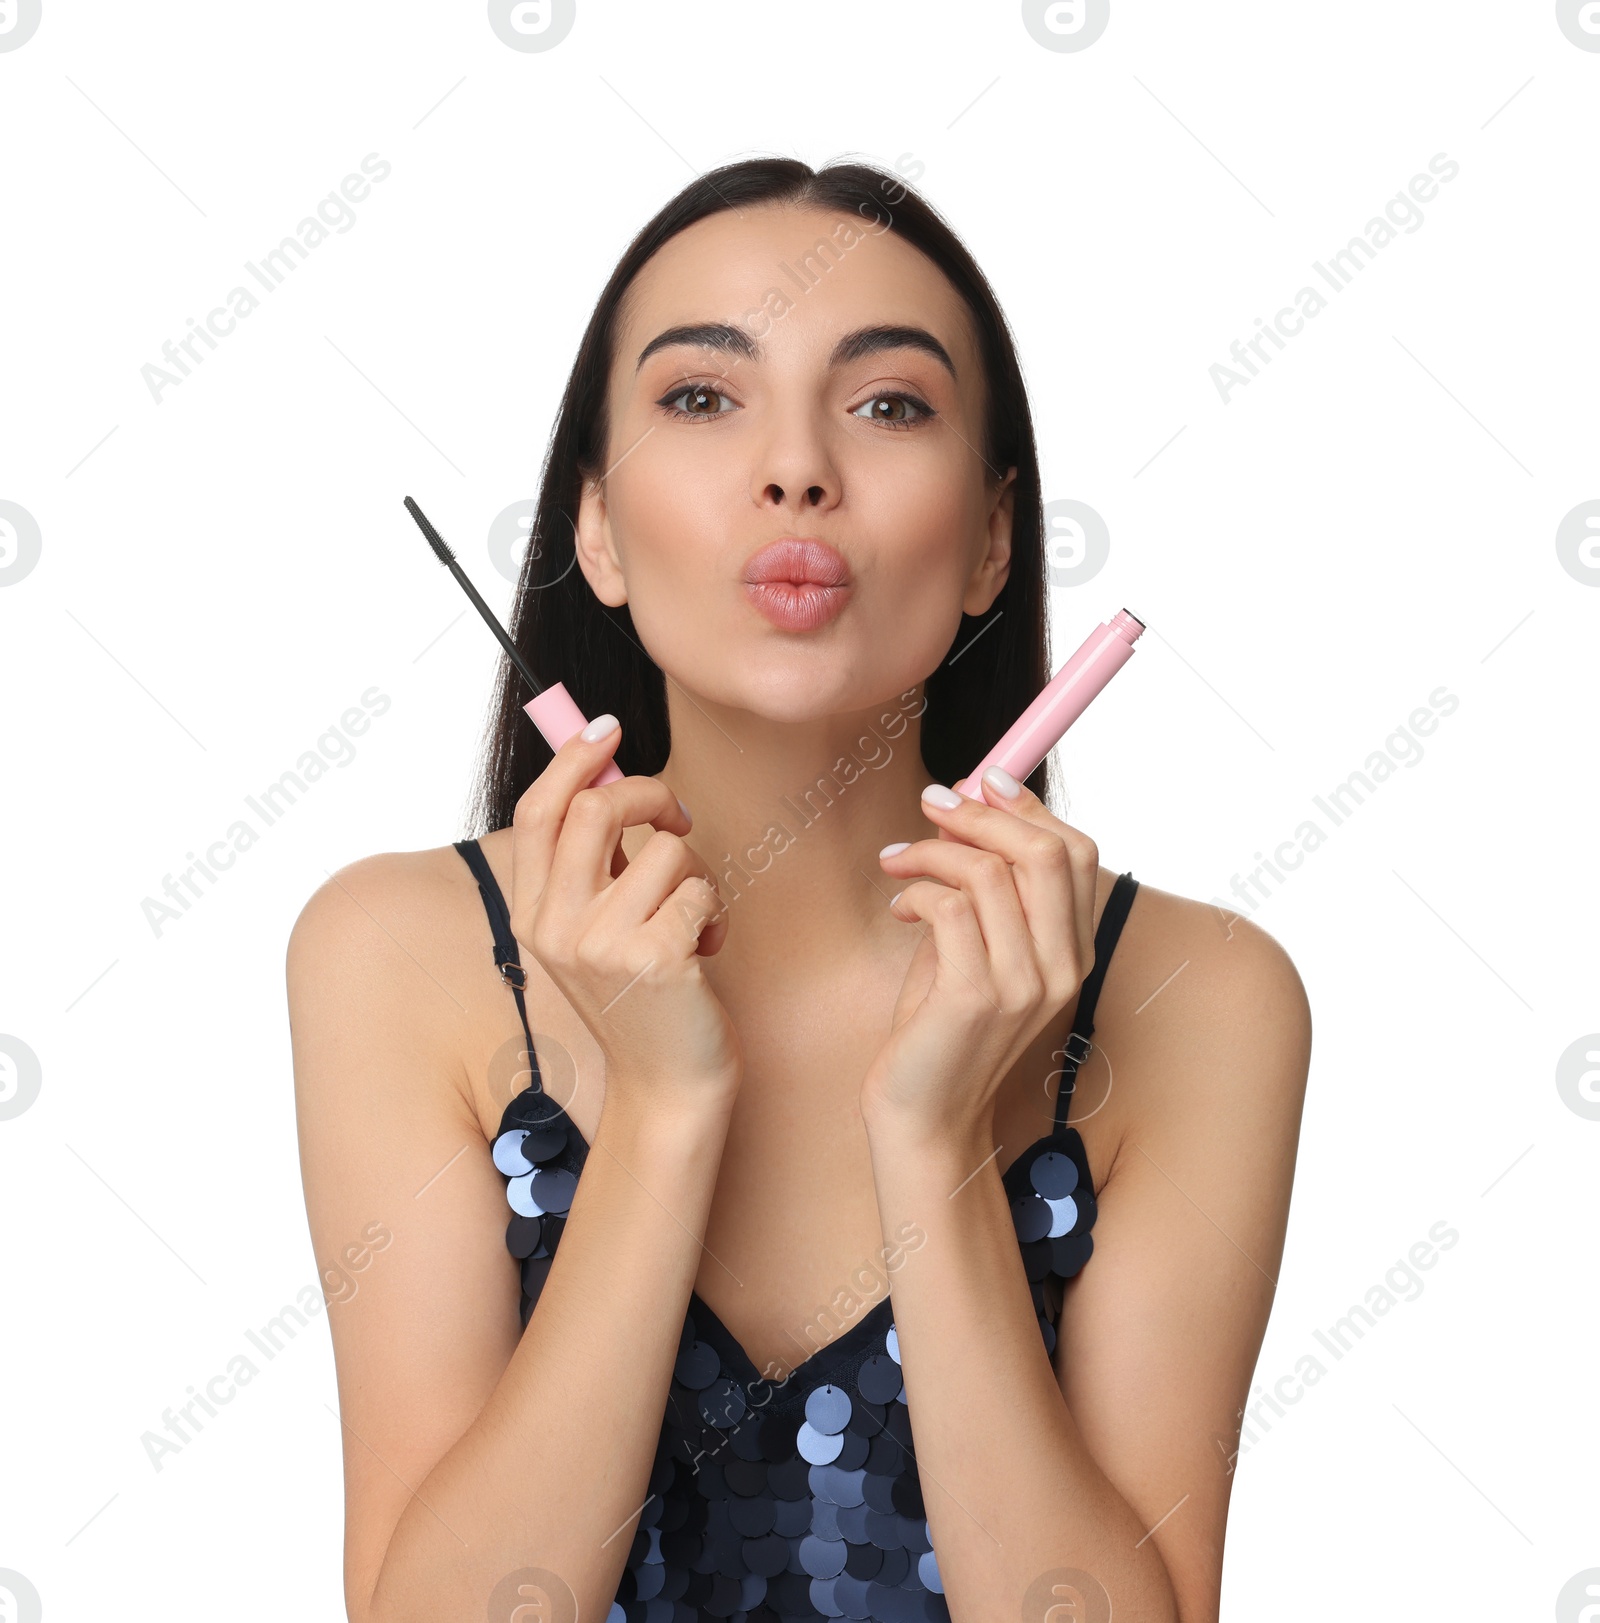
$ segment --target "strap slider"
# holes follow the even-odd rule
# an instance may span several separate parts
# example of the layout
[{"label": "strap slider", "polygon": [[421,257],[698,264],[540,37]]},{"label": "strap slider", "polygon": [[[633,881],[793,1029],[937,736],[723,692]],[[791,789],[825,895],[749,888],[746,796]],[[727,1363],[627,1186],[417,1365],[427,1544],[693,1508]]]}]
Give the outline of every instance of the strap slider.
[{"label": "strap slider", "polygon": [[497,960],[497,967],[504,983],[518,990],[526,989],[526,970],[518,963]]},{"label": "strap slider", "polygon": [[[1093,1047],[1091,1039],[1076,1030],[1069,1034],[1063,1051],[1068,1075],[1074,1075],[1079,1066],[1089,1057]],[[1081,1044],[1081,1053],[1074,1049],[1074,1042]]]}]

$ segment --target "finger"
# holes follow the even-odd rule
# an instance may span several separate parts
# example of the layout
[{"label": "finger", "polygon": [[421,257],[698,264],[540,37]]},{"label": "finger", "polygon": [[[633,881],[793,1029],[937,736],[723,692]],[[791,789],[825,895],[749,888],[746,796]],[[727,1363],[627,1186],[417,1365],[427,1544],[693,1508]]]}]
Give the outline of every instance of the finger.
[{"label": "finger", "polygon": [[[525,790],[513,811],[513,829],[528,838],[513,839],[513,855],[522,855],[536,881],[541,883],[553,856],[567,808],[577,792],[589,785],[621,743],[621,725],[613,725],[599,739],[584,739],[583,732],[616,720],[608,714],[598,717],[554,752],[552,760]],[[673,796],[675,811],[673,820],[677,832],[686,833],[691,821]]]},{"label": "finger", "polygon": [[555,912],[568,916],[587,907],[599,893],[613,883],[612,860],[626,827],[647,824],[658,827],[666,823],[687,827],[675,797],[667,786],[654,778],[631,776],[602,785],[579,788],[568,803],[550,862],[546,883],[549,905]]},{"label": "finger", "polygon": [[937,955],[932,989],[967,1009],[982,1006],[998,1009],[984,940],[969,898],[962,892],[931,881],[913,881],[893,898],[889,907],[896,917],[915,924],[931,935]]},{"label": "finger", "polygon": [[[713,875],[701,857],[678,835],[658,829],[636,854],[625,873],[606,888],[591,905],[592,926],[613,938],[655,925],[659,914],[668,912],[680,938],[694,939],[715,923],[725,932],[727,909]],[[715,945],[702,943],[707,952],[715,951],[721,940],[717,937]]]},{"label": "finger", "polygon": [[[1013,879],[1043,970],[1069,975],[1088,963],[1087,953],[1091,950],[1094,880],[1099,857],[1092,841],[1053,816],[1025,785],[1017,784],[1018,795],[999,806],[961,796],[956,807],[944,807],[924,796],[922,810],[941,829],[981,849],[996,851],[1013,865]],[[932,843],[935,850],[947,849],[949,842],[924,842],[901,854],[904,858]],[[985,792],[1003,798],[986,783]]]},{"label": "finger", "polygon": [[661,952],[682,959],[688,947],[701,956],[709,956],[720,950],[726,938],[729,914],[727,905],[712,882],[698,872],[683,879],[663,901],[653,917],[644,927],[646,935],[659,943]]},{"label": "finger", "polygon": [[[1060,881],[1051,877],[1057,873],[1061,859],[1059,850],[1049,842],[1050,835],[1061,840],[1065,847],[1071,899],[1069,936],[1074,952],[1073,969],[1080,981],[1092,965],[1095,894],[1099,863],[1098,848],[1090,837],[1054,815],[1026,784],[999,768],[990,768],[979,783],[986,804],[1008,811],[1047,836],[1036,852],[1034,863],[1024,864],[1017,881],[1026,910],[1036,889],[1042,886],[1049,894],[1060,896]],[[1059,931],[1059,920],[1051,928]]]},{"label": "finger", "polygon": [[[595,740],[584,740],[581,730],[565,741],[554,753],[551,761],[520,796],[513,811],[512,836],[513,921],[529,900],[542,896],[568,805],[576,792],[589,783],[621,743],[620,724]],[[588,725],[592,728],[615,718],[604,713]]]},{"label": "finger", "polygon": [[1012,998],[1035,996],[1042,990],[1040,958],[1050,944],[1036,942],[1015,881],[1016,870],[1001,853],[951,841],[932,839],[916,842],[890,857],[880,859],[885,870],[898,878],[924,874],[968,895],[974,910],[990,961],[992,981]]}]

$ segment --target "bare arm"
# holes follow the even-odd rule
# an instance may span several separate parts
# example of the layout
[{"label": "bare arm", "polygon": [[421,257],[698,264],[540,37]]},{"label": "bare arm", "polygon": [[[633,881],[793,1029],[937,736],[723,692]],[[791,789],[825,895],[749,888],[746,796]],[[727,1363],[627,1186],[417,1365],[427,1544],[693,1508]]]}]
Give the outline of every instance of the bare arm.
[{"label": "bare arm", "polygon": [[1124,945],[1109,972],[1096,1035],[1120,1088],[1139,1100],[1118,1162],[1100,1185],[1093,1260],[1068,1286],[1053,1363],[1042,1345],[994,1152],[977,1140],[907,1138],[891,1124],[870,1134],[885,1236],[917,1222],[928,1238],[894,1284],[895,1318],[922,1484],[940,1575],[954,1617],[1125,1615],[1151,1623],[1216,1623],[1236,1421],[1262,1341],[1283,1245],[1310,1043],[1309,1009],[1295,967],[1272,937],[1243,921],[1224,942],[1201,905],[1142,891],[1136,909],[1165,902],[1160,922],[1145,921],[1161,960],[1144,967]]},{"label": "bare arm", "polygon": [[1266,1329],[1283,1255],[1312,1038],[1311,1009],[1295,965],[1277,941],[1251,922],[1237,919],[1223,932],[1215,908],[1152,891],[1134,905],[1161,904],[1163,915],[1144,940],[1160,944],[1131,976],[1135,961],[1113,965],[1107,981],[1106,1053],[1117,1087],[1133,1090],[1140,1102],[1100,1194],[1095,1256],[1068,1288],[1055,1362],[1067,1408],[1094,1458],[1134,1511],[1169,1573],[1180,1623],[1216,1623],[1219,1613],[1225,1531],[1241,1418]]},{"label": "bare arm", "polygon": [[308,901],[289,940],[287,975],[302,1167],[312,1239],[325,1280],[364,1233],[393,1236],[354,1276],[355,1290],[329,1301],[346,1465],[345,1606],[353,1623],[395,1623],[484,1614],[495,1587],[525,1568],[556,1574],[584,1617],[605,1616],[639,1525],[732,1103],[653,1075],[646,1086],[607,1087],[600,1127],[535,1314],[519,1331],[519,1271],[503,1242],[510,1207],[468,1096],[460,1054],[462,1023],[444,955],[428,945],[443,903],[436,880],[419,879],[415,858],[385,855],[347,867]]}]

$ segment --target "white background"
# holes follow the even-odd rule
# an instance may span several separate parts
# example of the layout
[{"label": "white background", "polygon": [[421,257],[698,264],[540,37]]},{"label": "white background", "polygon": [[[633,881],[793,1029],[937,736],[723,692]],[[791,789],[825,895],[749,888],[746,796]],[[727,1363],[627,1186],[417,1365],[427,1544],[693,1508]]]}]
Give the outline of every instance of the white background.
[{"label": "white background", "polygon": [[[317,1277],[299,1186],[282,956],[296,913],[328,873],[361,856],[457,839],[498,648],[424,547],[400,499],[414,494],[499,610],[510,598],[481,538],[508,505],[528,500],[577,339],[627,238],[698,170],[760,153],[921,165],[919,188],[969,242],[1015,327],[1036,414],[1046,498],[1087,502],[1110,526],[1110,561],[1091,581],[1052,592],[1059,652],[1126,603],[1151,626],[1135,660],[1063,746],[1071,813],[1111,866],[1178,894],[1221,899],[1347,779],[1442,685],[1460,702],[1430,738],[1255,909],[1308,985],[1316,1036],[1286,1256],[1256,1380],[1270,1388],[1439,1221],[1461,1237],[1400,1303],[1240,1455],[1228,1528],[1225,1619],[1551,1615],[1564,1584],[1599,1561],[1593,1204],[1600,1123],[1565,1103],[1555,1077],[1562,1052],[1596,1031],[1595,588],[1561,566],[1557,525],[1599,494],[1594,210],[1600,58],[1564,37],[1551,4],[1123,4],[1090,49],[1056,53],[1030,38],[1015,7],[582,3],[571,35],[548,53],[508,49],[478,6],[45,5],[35,37],[0,58],[0,493],[39,524],[39,564],[0,592],[5,788],[0,1030],[39,1056],[39,1098],[0,1127],[4,1310],[0,1566],[24,1573],[52,1616],[340,1617],[340,1431],[325,1314],[158,1472],[140,1440]],[[1225,405],[1209,370],[1285,304],[1442,152],[1461,170],[1330,306]],[[155,933],[142,907],[375,685],[393,704],[185,916]],[[376,151],[393,171],[271,296],[244,272]],[[263,304],[157,404],[140,371],[240,284]]]}]

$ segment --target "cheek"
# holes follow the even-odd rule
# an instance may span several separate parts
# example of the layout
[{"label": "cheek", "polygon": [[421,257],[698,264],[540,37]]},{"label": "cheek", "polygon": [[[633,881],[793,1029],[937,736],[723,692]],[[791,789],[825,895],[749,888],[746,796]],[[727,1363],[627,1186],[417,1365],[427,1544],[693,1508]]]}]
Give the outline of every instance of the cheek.
[{"label": "cheek", "polygon": [[975,563],[979,523],[969,484],[942,459],[920,467],[909,464],[881,474],[872,492],[870,528],[881,574],[892,578],[896,592],[921,600],[959,598],[965,579]]},{"label": "cheek", "polygon": [[873,507],[871,531],[876,563],[869,638],[879,660],[893,668],[891,679],[899,690],[929,675],[946,656],[961,627],[962,599],[984,545],[981,502],[975,498],[972,477],[942,457],[885,486]]},{"label": "cheek", "polygon": [[738,547],[740,538],[731,533],[732,517],[749,506],[745,478],[732,457],[712,444],[723,432],[719,426],[707,425],[685,430],[647,434],[621,461],[610,482],[610,510],[620,550],[631,572],[635,568],[711,567],[709,562]]},{"label": "cheek", "polygon": [[728,605],[718,587],[729,574],[726,540],[726,503],[700,481],[644,463],[623,482],[614,475],[609,503],[613,532],[626,575],[629,610],[641,641],[663,669],[679,668],[718,619],[725,621]]}]

